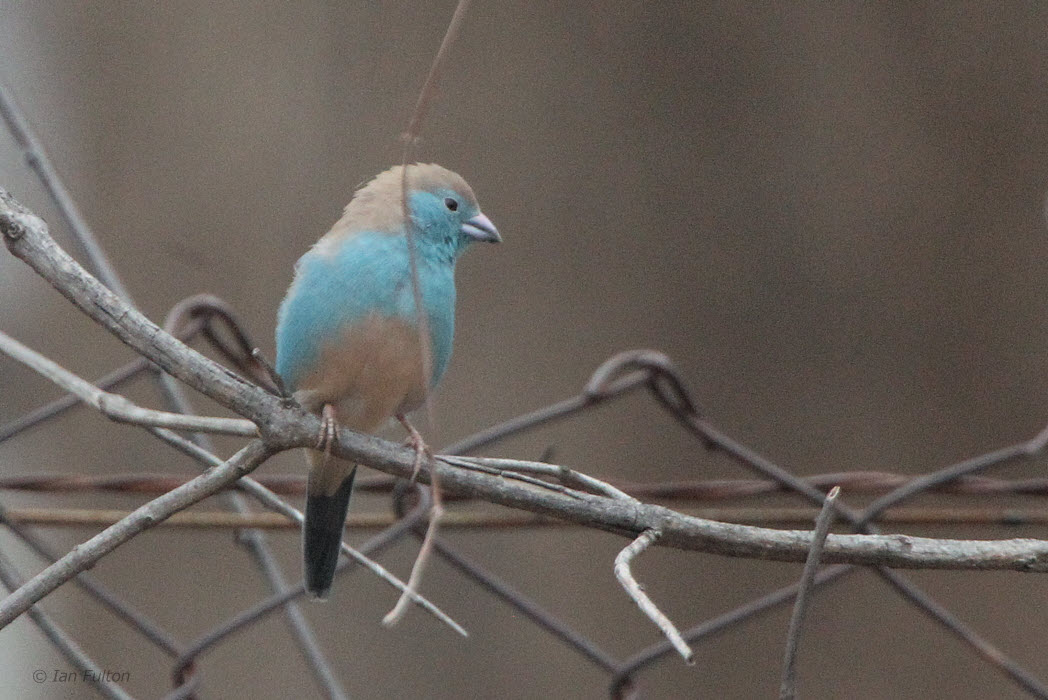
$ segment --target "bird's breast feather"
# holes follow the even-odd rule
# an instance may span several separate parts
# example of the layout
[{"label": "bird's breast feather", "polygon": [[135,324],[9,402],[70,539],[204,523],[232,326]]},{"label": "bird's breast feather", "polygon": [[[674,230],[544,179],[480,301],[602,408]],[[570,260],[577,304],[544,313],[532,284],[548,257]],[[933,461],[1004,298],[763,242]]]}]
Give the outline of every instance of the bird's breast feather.
[{"label": "bird's breast feather", "polygon": [[[339,339],[349,329],[369,318],[389,319],[416,329],[418,318],[415,306],[406,246],[403,239],[380,233],[364,233],[342,240],[336,251],[319,251],[315,248],[302,257],[297,265],[295,279],[280,309],[277,330],[277,370],[294,391],[301,378],[322,361],[321,350]],[[434,383],[440,378],[449,359],[453,334],[455,289],[452,269],[423,264],[418,267],[420,290],[429,328]]]}]

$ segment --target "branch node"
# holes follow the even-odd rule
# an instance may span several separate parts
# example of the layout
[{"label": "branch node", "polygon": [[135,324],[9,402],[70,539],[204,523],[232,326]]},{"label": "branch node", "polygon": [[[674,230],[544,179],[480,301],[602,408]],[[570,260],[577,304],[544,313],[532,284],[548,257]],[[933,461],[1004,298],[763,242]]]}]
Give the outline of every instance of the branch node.
[{"label": "branch node", "polygon": [[26,234],[27,228],[27,224],[21,220],[25,215],[16,212],[12,212],[8,214],[0,217],[0,229],[6,241],[11,242],[19,240]]}]

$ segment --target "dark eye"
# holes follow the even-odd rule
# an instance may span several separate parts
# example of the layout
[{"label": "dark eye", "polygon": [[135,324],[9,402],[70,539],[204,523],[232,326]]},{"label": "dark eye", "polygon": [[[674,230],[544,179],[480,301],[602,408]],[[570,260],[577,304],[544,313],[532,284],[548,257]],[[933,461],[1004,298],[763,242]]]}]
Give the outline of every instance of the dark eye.
[{"label": "dark eye", "polygon": [[455,199],[451,198],[445,198],[444,202],[447,208],[451,211],[457,211],[458,207],[458,203]]}]

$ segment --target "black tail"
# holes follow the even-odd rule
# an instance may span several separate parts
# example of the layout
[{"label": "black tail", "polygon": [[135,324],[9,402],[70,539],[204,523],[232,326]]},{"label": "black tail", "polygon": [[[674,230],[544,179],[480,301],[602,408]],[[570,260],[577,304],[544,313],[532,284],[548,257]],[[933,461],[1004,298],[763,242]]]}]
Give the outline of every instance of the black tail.
[{"label": "black tail", "polygon": [[355,465],[333,493],[324,494],[318,479],[311,472],[308,484],[303,533],[304,574],[306,590],[314,599],[326,599],[331,587],[338,558],[356,470]]}]

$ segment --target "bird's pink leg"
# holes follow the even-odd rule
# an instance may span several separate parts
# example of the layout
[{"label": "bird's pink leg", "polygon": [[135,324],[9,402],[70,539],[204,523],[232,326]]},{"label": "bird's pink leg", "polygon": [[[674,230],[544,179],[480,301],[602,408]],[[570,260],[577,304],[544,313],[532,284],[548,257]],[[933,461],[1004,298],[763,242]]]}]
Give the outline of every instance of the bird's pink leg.
[{"label": "bird's pink leg", "polygon": [[323,407],[321,417],[321,427],[316,448],[324,453],[324,464],[326,465],[330,459],[332,444],[337,440],[337,420],[335,406],[327,402]]},{"label": "bird's pink leg", "polygon": [[406,443],[413,448],[415,452],[412,475],[410,479],[410,483],[414,483],[419,473],[424,455],[432,457],[432,453],[419,432],[414,427],[404,414],[398,414],[395,416],[408,432],[409,436]]}]

